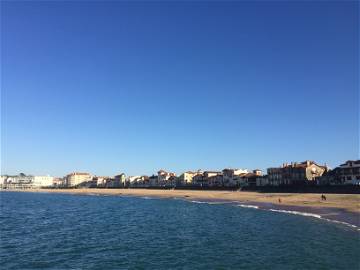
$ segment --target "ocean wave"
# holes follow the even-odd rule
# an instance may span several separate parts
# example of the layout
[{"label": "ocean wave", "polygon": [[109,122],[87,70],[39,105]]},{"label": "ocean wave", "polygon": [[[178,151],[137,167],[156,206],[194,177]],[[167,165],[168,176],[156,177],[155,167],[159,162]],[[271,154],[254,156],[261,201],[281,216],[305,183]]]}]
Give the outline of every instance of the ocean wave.
[{"label": "ocean wave", "polygon": [[323,218],[321,215],[312,213],[295,211],[284,210],[274,209],[268,209],[269,211],[276,212],[291,214],[317,218],[325,221],[339,224],[347,226],[353,228],[357,229],[357,231],[360,231],[360,229],[358,226],[342,221],[335,220],[333,219]]},{"label": "ocean wave", "polygon": [[259,209],[259,206],[253,205],[239,204],[236,206],[247,208]]},{"label": "ocean wave", "polygon": [[356,229],[358,231],[360,231],[360,228],[357,226],[346,222],[335,220],[324,218],[321,219],[326,221],[335,223],[343,225]]},{"label": "ocean wave", "polygon": [[273,209],[268,209],[269,211],[276,212],[286,213],[291,214],[305,216],[318,218],[322,218],[321,215],[305,212],[293,211],[286,210],[274,209]]},{"label": "ocean wave", "polygon": [[201,204],[206,204],[213,205],[224,204],[227,202],[214,202],[202,201],[190,200],[189,202]]}]

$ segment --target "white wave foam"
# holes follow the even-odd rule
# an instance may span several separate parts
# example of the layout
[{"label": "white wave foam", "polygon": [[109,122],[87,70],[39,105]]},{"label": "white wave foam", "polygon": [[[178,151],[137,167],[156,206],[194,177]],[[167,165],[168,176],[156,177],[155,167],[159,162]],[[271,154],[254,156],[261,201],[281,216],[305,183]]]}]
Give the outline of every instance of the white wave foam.
[{"label": "white wave foam", "polygon": [[190,200],[189,202],[201,204],[218,205],[216,204],[224,204],[227,202],[210,202],[202,201]]},{"label": "white wave foam", "polygon": [[225,204],[228,202],[207,202],[208,204],[213,205],[218,205]]},{"label": "white wave foam", "polygon": [[240,204],[236,206],[247,208],[259,209],[259,207],[255,205],[250,205]]},{"label": "white wave foam", "polygon": [[326,221],[335,223],[344,225],[349,227],[354,228],[358,231],[360,231],[360,228],[357,226],[346,222],[329,219],[323,218],[322,219]]},{"label": "white wave foam", "polygon": [[[242,204],[238,204],[235,206],[246,208],[260,209],[262,210],[276,212],[288,214],[298,215],[307,217],[311,217],[323,220],[329,222],[335,223],[347,226],[357,230],[358,231],[360,231],[360,227],[357,226],[346,222],[331,219],[323,218],[321,215],[312,213],[296,211],[292,211],[288,210],[259,208],[259,206],[254,205]],[[227,202],[209,202],[192,200],[188,202],[203,204],[224,204]]]},{"label": "white wave foam", "polygon": [[324,218],[320,215],[311,213],[295,211],[282,210],[276,209],[269,209],[269,211],[285,213],[299,215],[304,216],[317,218],[325,221],[339,224],[347,226],[353,228],[357,229],[357,231],[360,231],[360,228],[357,226],[346,222],[330,219]]},{"label": "white wave foam", "polygon": [[321,219],[322,218],[321,215],[311,213],[295,211],[282,210],[276,209],[269,209],[269,211],[285,213],[299,215],[313,217]]}]

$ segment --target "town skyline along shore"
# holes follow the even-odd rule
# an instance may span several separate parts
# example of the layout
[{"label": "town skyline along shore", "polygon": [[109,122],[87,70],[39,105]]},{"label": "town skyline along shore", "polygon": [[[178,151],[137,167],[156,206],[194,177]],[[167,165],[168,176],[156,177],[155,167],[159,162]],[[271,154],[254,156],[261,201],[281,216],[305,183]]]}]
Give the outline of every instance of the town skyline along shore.
[{"label": "town skyline along shore", "polygon": [[278,186],[296,187],[307,186],[347,185],[360,186],[360,160],[349,160],[331,170],[326,164],[320,165],[313,161],[307,160],[302,162],[296,162],[284,163],[279,167],[275,167],[267,168],[266,175],[259,169],[252,170],[236,168],[226,168],[220,171],[205,170],[187,171],[179,175],[173,172],[166,171],[162,169],[150,176],[146,175],[128,176],[124,173],[120,173],[114,176],[103,176],[93,175],[87,172],[72,172],[63,177],[27,175],[23,173],[16,175],[1,175],[0,188],[7,189],[17,189],[53,187],[62,188],[69,188],[84,187],[93,188],[97,187],[104,188],[139,187],[149,188],[152,187],[183,187],[236,188]]}]

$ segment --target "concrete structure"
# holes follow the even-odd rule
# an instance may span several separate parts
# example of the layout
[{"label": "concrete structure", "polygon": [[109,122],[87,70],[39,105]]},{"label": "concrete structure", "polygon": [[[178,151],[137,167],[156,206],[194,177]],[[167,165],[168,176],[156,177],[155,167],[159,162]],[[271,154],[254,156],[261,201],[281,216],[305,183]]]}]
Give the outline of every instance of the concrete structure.
[{"label": "concrete structure", "polygon": [[326,172],[328,171],[328,167],[325,165],[323,166],[319,165],[312,161],[306,161],[299,163],[295,162],[290,164],[285,163],[282,167],[274,168],[267,168],[268,178],[269,184],[274,186],[283,185],[300,185],[305,184],[310,182],[315,183],[315,180],[320,177]]},{"label": "concrete structure", "polygon": [[66,177],[66,186],[70,187],[74,187],[79,185],[85,182],[90,181],[93,179],[89,173],[78,172],[74,172],[69,174]]}]

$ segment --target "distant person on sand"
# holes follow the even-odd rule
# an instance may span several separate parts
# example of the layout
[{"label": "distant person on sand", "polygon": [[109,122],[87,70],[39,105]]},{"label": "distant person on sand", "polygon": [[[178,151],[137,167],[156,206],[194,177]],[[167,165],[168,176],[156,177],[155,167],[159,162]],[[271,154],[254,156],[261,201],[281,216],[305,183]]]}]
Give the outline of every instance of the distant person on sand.
[{"label": "distant person on sand", "polygon": [[280,197],[278,200],[279,204],[280,203],[282,202]]},{"label": "distant person on sand", "polygon": [[325,200],[326,202],[326,196],[322,194],[321,196],[321,200]]}]

